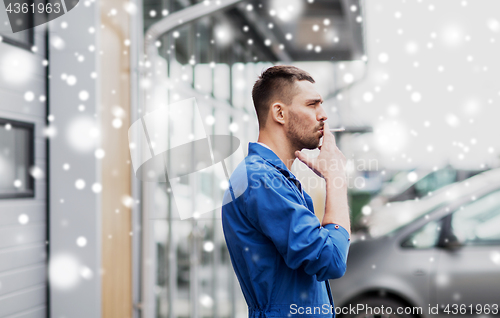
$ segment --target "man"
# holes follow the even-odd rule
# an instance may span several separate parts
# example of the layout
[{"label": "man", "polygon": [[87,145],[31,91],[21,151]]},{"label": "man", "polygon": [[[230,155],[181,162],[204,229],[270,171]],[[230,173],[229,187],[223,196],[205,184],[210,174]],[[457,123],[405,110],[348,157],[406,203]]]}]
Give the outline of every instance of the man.
[{"label": "man", "polygon": [[[224,202],[229,202],[222,207],[222,219],[224,235],[234,269],[249,308],[249,317],[332,317],[334,310],[328,279],[338,278],[344,275],[350,238],[350,226],[346,179],[343,168],[346,159],[337,147],[326,122],[327,116],[321,104],[323,100],[314,87],[315,81],[308,73],[293,66],[274,66],[263,72],[253,87],[252,96],[259,123],[259,137],[257,143],[249,142],[248,155],[235,170],[230,178],[230,185],[224,196]],[[326,180],[326,194],[325,211],[321,223],[315,215],[311,198],[302,188],[300,183],[290,171],[292,164],[297,157],[317,174]],[[309,160],[300,150],[318,148],[322,136],[323,141],[318,158]]]}]

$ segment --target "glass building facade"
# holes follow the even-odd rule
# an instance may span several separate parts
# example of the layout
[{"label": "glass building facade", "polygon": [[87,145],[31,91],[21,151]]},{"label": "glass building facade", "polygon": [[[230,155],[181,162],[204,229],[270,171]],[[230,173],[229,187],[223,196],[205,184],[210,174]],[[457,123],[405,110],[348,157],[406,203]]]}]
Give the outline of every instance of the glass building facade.
[{"label": "glass building facade", "polygon": [[[154,282],[155,317],[247,317],[247,307],[232,267],[224,240],[220,218],[221,208],[181,221],[176,207],[192,206],[194,210],[206,200],[220,198],[227,186],[226,176],[213,172],[183,177],[179,181],[184,196],[176,192],[175,199],[168,183],[160,182],[149,184],[143,192],[154,204],[146,207],[149,211],[149,220],[147,226],[148,236],[153,242],[144,242],[149,246],[156,270],[150,282]],[[183,115],[192,116],[199,110],[205,127],[199,127],[194,124],[189,127],[177,127],[172,123],[174,129],[183,131],[186,135],[195,134],[204,129],[207,135],[228,135],[237,137],[246,155],[248,141],[257,139],[258,126],[250,92],[253,84],[261,71],[272,64],[268,62],[272,55],[264,45],[248,45],[248,26],[240,25],[234,16],[225,11],[199,19],[162,35],[155,44],[163,66],[161,70],[156,67],[155,85],[154,104],[169,105],[195,96],[198,109],[183,110]],[[162,8],[145,2],[144,17],[146,27],[168,10],[169,15],[184,8],[178,1],[167,1]],[[175,143],[175,135],[169,135],[169,142]],[[159,78],[165,85],[158,85]],[[232,162],[233,168],[239,162]]]},{"label": "glass building facade", "polygon": [[[291,24],[278,26],[280,21],[268,22],[270,9],[267,2],[262,3],[254,1],[242,2],[197,18],[187,23],[177,14],[196,5],[200,9],[223,2],[166,0],[161,2],[144,1],[143,8],[145,42],[154,41],[154,56],[146,56],[144,81],[146,108],[138,111],[149,113],[161,107],[169,108],[168,112],[176,111],[174,103],[195,97],[196,103],[182,108],[182,120],[176,121],[166,116],[164,129],[168,145],[178,145],[185,136],[216,135],[234,136],[239,140],[242,153],[247,154],[248,142],[258,140],[258,124],[250,92],[254,83],[263,70],[277,62],[291,63],[296,58],[309,57],[308,69],[316,69],[317,90],[324,96],[328,111],[335,111],[336,65],[332,63],[329,49],[338,53],[339,59],[354,59],[347,46],[353,44],[346,40],[340,43],[343,47],[335,47],[338,36],[350,39],[344,28],[336,28],[344,33],[332,35],[336,27],[327,17],[339,15],[335,23],[348,23],[341,19],[342,10],[337,1],[333,6],[324,1],[316,1],[310,15],[304,13],[303,20],[297,22],[302,31],[294,38],[281,32],[293,32]],[[214,169],[206,169],[197,174],[180,177],[175,186],[169,181],[146,182],[142,184],[143,238],[143,255],[145,259],[143,274],[143,291],[154,290],[154,294],[145,296],[148,307],[158,317],[247,317],[247,307],[232,267],[224,239],[220,219],[222,194],[228,186],[227,177],[244,157],[240,156],[228,163],[228,173],[221,173]],[[324,36],[333,36],[325,47],[311,47],[299,41],[309,41],[307,31],[316,21],[325,27],[319,41],[323,41]],[[154,39],[147,38],[156,23],[170,17],[180,23]],[[195,210],[195,217],[182,219],[179,212],[186,209]],[[324,197],[309,190],[321,211]],[[179,160],[170,152],[165,159],[166,167]],[[206,203],[218,207],[206,213],[196,215],[196,211],[206,209]],[[185,124],[186,116],[192,119]],[[201,121],[196,120],[199,112]]]}]

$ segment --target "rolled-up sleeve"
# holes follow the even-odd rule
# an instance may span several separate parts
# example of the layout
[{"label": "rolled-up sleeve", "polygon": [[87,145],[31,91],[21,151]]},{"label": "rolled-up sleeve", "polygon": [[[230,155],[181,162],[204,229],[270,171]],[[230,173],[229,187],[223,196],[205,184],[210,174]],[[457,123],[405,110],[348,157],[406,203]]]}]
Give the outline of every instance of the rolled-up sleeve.
[{"label": "rolled-up sleeve", "polygon": [[[318,281],[342,277],[345,272],[349,243],[349,234],[344,228],[336,224],[328,224],[323,228],[313,212],[303,205],[297,195],[285,180],[279,177],[265,175],[251,185],[250,193],[246,203],[246,212],[249,218],[262,233],[272,241],[288,266],[293,269],[303,268],[308,275],[315,275]],[[280,178],[280,182],[275,181]]]}]

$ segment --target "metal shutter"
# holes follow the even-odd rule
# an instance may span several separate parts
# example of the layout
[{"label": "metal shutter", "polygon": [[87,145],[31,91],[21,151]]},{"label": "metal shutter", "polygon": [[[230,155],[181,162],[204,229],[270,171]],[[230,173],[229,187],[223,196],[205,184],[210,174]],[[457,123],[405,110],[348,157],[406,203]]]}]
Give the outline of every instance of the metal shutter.
[{"label": "metal shutter", "polygon": [[[0,198],[0,317],[19,318],[39,318],[46,317],[47,307],[47,285],[46,246],[47,232],[46,203],[46,178],[34,179],[34,197],[18,198]],[[0,42],[0,118],[33,124],[34,130],[34,164],[41,169],[45,175],[46,156],[45,139],[43,133],[45,125],[46,102],[40,96],[46,96],[45,87],[46,83],[45,68],[42,64],[45,52],[43,31],[35,31],[35,43],[37,47],[37,52],[32,52],[4,42]],[[15,60],[19,63],[19,67],[23,74],[17,73],[15,65],[8,65]],[[5,129],[5,123],[0,125],[0,129]],[[27,93],[35,98],[26,97]],[[20,214],[24,220],[20,221]]]}]

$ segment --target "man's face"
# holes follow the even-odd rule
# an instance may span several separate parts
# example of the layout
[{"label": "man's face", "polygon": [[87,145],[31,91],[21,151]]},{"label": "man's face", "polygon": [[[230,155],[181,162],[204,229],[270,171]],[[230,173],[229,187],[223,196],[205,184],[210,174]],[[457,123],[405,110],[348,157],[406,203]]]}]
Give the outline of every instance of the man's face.
[{"label": "man's face", "polygon": [[322,106],[323,101],[320,94],[314,89],[314,84],[308,81],[299,81],[295,83],[295,90],[296,94],[293,98],[292,103],[287,108],[288,119],[285,123],[285,128],[289,139],[294,147],[300,150],[305,148],[308,149],[314,149],[318,147],[323,133],[323,122],[328,118]]}]

